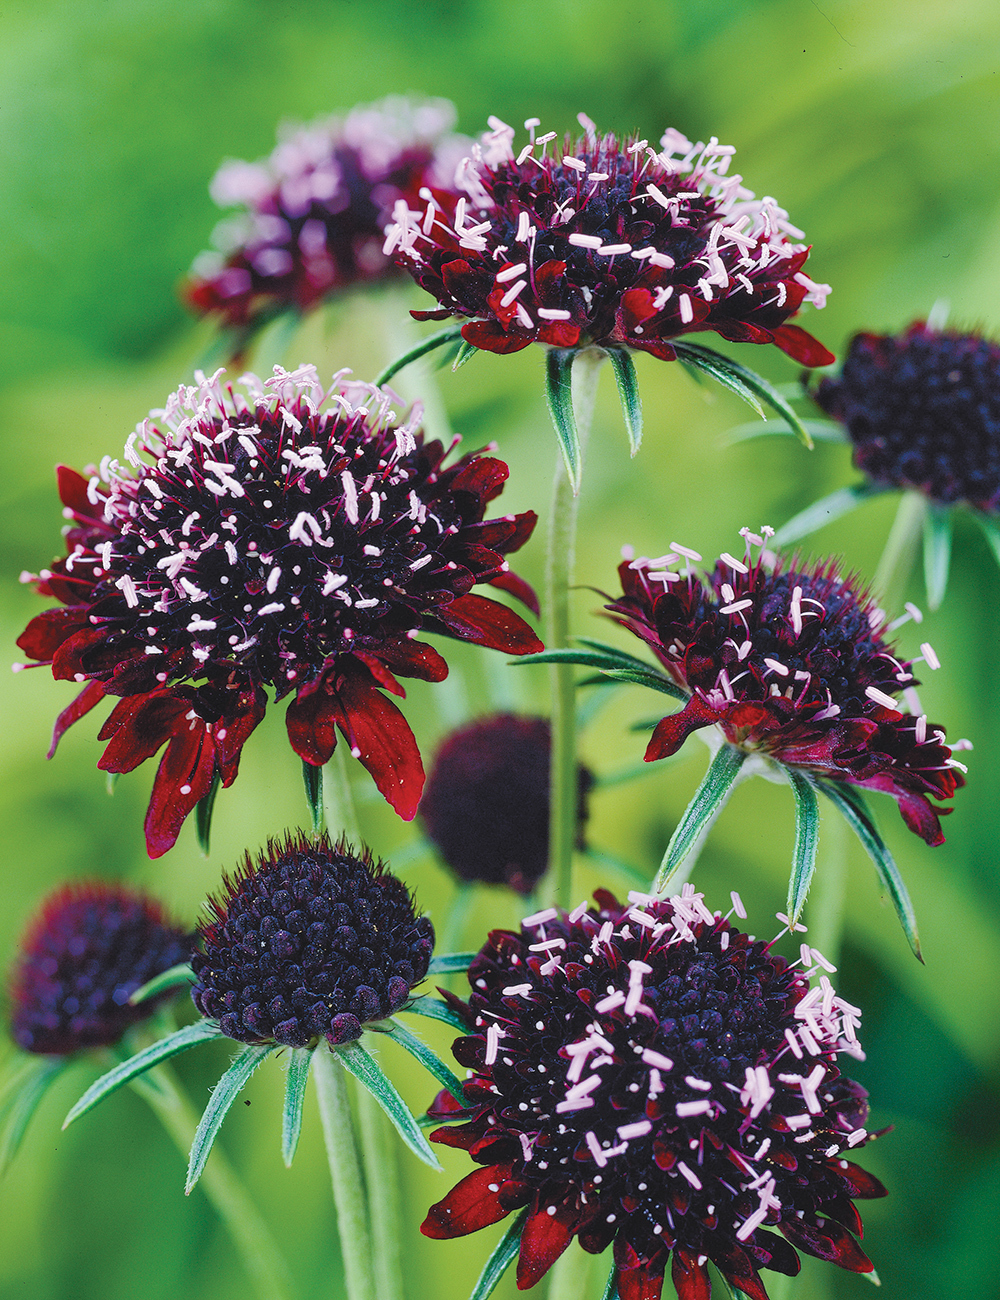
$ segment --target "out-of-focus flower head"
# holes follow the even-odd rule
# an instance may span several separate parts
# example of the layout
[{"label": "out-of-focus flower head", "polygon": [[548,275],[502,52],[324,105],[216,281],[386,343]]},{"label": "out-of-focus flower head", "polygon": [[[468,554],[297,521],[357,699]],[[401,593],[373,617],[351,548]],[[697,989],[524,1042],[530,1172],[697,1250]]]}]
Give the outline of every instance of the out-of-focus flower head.
[{"label": "out-of-focus flower head", "polygon": [[326,835],[314,839],[288,834],[283,842],[271,841],[255,863],[249,854],[232,878],[224,877],[224,895],[208,900],[211,916],[198,927],[203,947],[191,959],[196,978],[191,997],[204,1016],[218,1020],[223,1034],[240,1041],[302,1047],[323,1036],[333,1045],[359,1038],[366,1023],[386,1019],[405,1005],[412,987],[425,976],[435,940],[430,919],[417,915],[405,885],[366,851],[358,854],[343,841],[334,846]]},{"label": "out-of-focus flower head", "polygon": [[[920,710],[913,660],[899,659],[887,639],[886,616],[852,577],[844,577],[832,560],[816,564],[778,557],[765,549],[765,538],[743,529],[743,558],[724,553],[704,579],[691,568],[701,555],[675,544],[664,557],[626,559],[618,570],[624,594],[607,607],[615,619],[647,643],[671,679],[690,694],[684,708],[659,722],[645,751],[647,762],[675,753],[694,730],[715,725],[729,744],[821,778],[888,793],[896,800],[907,826],[931,845],[944,842],[938,815],[929,798],[948,799],[964,781],[962,765],[953,758],[943,731]],[[933,669],[940,665],[930,643],[922,644],[920,659]],[[905,695],[909,713],[896,697]]]},{"label": "out-of-focus flower head", "polygon": [[198,314],[211,315],[234,332],[237,353],[258,327],[283,310],[307,311],[327,296],[357,283],[378,281],[394,274],[391,262],[382,252],[383,228],[400,193],[425,185],[448,184],[469,141],[450,135],[455,116],[453,105],[444,100],[411,100],[395,95],[375,104],[355,106],[346,116],[325,118],[308,126],[285,128],[271,157],[258,162],[228,161],[212,180],[211,195],[220,206],[240,209],[218,226],[213,236],[217,251],[199,255],[183,293]]},{"label": "out-of-focus flower head", "polygon": [[858,1010],[837,996],[826,973],[834,968],[805,943],[792,964],[765,943],[736,930],[689,885],[669,900],[633,892],[625,906],[603,890],[568,914],[551,908],[525,919],[519,933],[495,930],[469,968],[469,1003],[454,1002],[470,1029],[452,1050],[468,1071],[466,1108],[441,1093],[431,1113],[459,1124],[432,1132],[432,1140],[465,1149],[479,1166],[430,1211],[421,1231],[432,1238],[453,1238],[487,1226],[524,1207],[517,1275],[520,1289],[534,1286],[575,1237],[586,1251],[599,1254],[612,1244],[620,1300],[659,1300],[667,1265],[680,1300],[702,1300],[709,1295],[709,1260],[738,1289],[756,1300],[767,1300],[759,1269],[798,1273],[798,1250],[861,1273],[873,1268],[857,1241],[863,1228],[851,1199],[884,1196],[882,1184],[845,1157],[868,1140],[866,1093],[838,1070],[840,1053],[863,1057],[857,1042]]},{"label": "out-of-focus flower head", "polygon": [[[426,832],[448,866],[463,880],[506,885],[524,895],[531,892],[547,868],[549,843],[550,727],[546,719],[499,713],[457,729],[445,737],[432,767],[419,810]],[[587,815],[587,794],[594,777],[582,765],[578,770],[578,836],[581,848],[583,828]]]},{"label": "out-of-focus flower head", "polygon": [[538,119],[528,121],[529,142],[517,149],[514,129],[497,119],[460,166],[451,188],[426,186],[397,201],[384,247],[441,304],[438,311],[412,313],[421,318],[467,317],[461,333],[469,344],[498,353],[515,352],[537,341],[557,348],[596,347],[645,351],[665,360],[676,356],[670,341],[696,331],[713,331],[736,342],[773,343],[804,365],[823,365],[835,359],[821,344],[789,320],[806,300],[822,308],[830,286],[816,284],[803,270],[809,251],[783,209],[770,196],[759,200],[728,170],[734,150],[717,142],[692,143],[675,130],[666,131],[657,150],[642,139],[601,135],[582,113],[583,137],[558,141],[555,131],[537,135]]},{"label": "out-of-focus flower head", "polygon": [[16,1042],[28,1052],[64,1056],[82,1049],[115,1045],[130,1026],[146,1018],[156,1009],[156,997],[133,1006],[129,997],[153,977],[188,959],[192,937],[169,922],[160,903],[139,891],[116,883],[94,882],[63,885],[45,899],[29,925],[17,958],[11,983],[12,1033]]},{"label": "out-of-focus flower head", "polygon": [[406,424],[392,419],[390,392],[337,377],[328,391],[308,365],[261,382],[255,375],[224,387],[219,373],[179,390],[127,440],[125,466],[107,457],[89,479],[62,467],[58,485],[68,519],[67,557],[28,581],[61,604],[35,617],[17,643],[32,660],[51,665],[54,677],[86,684],[57,720],[54,741],[107,694],[121,697],[99,734],[108,744],[98,766],[109,772],[129,772],[165,745],[145,825],[148,849],[154,857],[171,847],[186,816],[215,786],[235,780],[242,746],[265,714],[267,686],[278,700],[295,691],[286,715],[290,743],[306,764],[322,765],[334,751],[337,727],[397,813],[414,816],[425,778],[416,742],[403,716],[382,692],[404,696],[398,675],[437,681],[447,676],[447,662],[417,635],[428,630],[518,655],[542,648],[531,627],[505,605],[470,592],[475,583],[492,583],[533,604],[533,593],[508,568],[504,555],[524,545],[537,521],[533,512],[484,520],[487,504],[501,492],[509,470],[499,459],[473,452],[445,464],[447,448],[422,436],[417,407]]}]

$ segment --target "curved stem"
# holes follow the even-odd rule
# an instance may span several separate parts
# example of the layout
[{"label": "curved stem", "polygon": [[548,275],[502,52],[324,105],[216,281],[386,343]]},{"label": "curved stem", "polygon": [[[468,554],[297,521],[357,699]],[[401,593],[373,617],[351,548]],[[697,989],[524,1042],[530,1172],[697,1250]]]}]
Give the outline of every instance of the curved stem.
[{"label": "curved stem", "polygon": [[885,609],[891,614],[897,612],[901,604],[920,546],[928,500],[921,493],[911,490],[903,494],[872,584],[873,589]]},{"label": "curved stem", "polygon": [[[291,1300],[293,1293],[290,1271],[265,1221],[254,1204],[240,1179],[217,1145],[201,1177],[201,1185],[226,1228],[242,1259],[246,1271],[262,1300]],[[191,1103],[181,1090],[174,1074],[167,1066],[159,1065],[149,1071],[148,1076],[133,1080],[131,1086],[148,1103],[186,1161],[198,1124],[198,1117]]]},{"label": "curved stem", "polygon": [[[550,665],[551,703],[551,730],[549,849],[549,889],[558,907],[572,907],[572,858],[576,835],[577,783],[574,667],[568,664]],[[545,576],[546,641],[548,649],[567,647],[569,635],[569,590],[573,578],[578,504],[560,451],[558,455],[548,539]],[[592,420],[600,365],[606,354],[593,348],[578,352],[572,368],[572,395],[582,460]]]},{"label": "curved stem", "polygon": [[325,1045],[321,1044],[314,1052],[313,1071],[333,1190],[348,1300],[376,1300],[378,1293],[375,1282],[365,1191],[344,1072]]}]

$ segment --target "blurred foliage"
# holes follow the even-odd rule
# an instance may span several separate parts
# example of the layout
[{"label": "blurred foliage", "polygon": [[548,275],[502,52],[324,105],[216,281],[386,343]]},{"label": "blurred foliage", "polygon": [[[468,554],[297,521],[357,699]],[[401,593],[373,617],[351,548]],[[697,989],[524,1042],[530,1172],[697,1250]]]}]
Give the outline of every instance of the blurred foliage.
[{"label": "blurred foliage", "polygon": [[[463,131],[480,131],[488,114],[570,130],[582,108],[602,127],[659,136],[665,125],[737,145],[737,166],[757,192],[774,193],[815,245],[811,273],[835,286],[829,308],[803,322],[837,351],[856,328],[896,329],[948,298],[956,323],[999,328],[1000,10],[986,0],[887,0],[876,6],[856,0],[435,0],[106,0],[95,6],[39,0],[2,12],[0,165],[6,186],[0,221],[0,421],[10,475],[0,487],[1,613],[8,648],[38,604],[16,574],[42,566],[58,548],[52,463],[82,464],[119,451],[130,428],[189,374],[211,340],[185,317],[174,289],[217,220],[206,184],[223,157],[259,157],[271,148],[278,119],[306,119],[395,91],[445,95],[457,102]],[[1000,1261],[995,1215],[1000,1204],[998,835],[1000,774],[988,741],[1000,722],[1000,580],[976,530],[958,527],[952,585],[943,610],[900,637],[909,652],[927,636],[946,666],[923,687],[929,713],[976,743],[970,780],[935,852],[906,833],[890,801],[874,801],[918,908],[927,966],[914,962],[862,853],[848,845],[848,941],[839,978],[845,996],[865,1009],[868,1060],[853,1071],[872,1092],[876,1124],[896,1126],[864,1159],[892,1193],[867,1208],[868,1244],[889,1298],[995,1293]],[[48,1097],[0,1194],[0,1296],[29,1300],[151,1300],[245,1295],[242,1271],[200,1192],[183,1199],[181,1162],[137,1098],[123,1092],[63,1137],[58,1121],[95,1068],[82,1062]],[[164,860],[149,862],[140,835],[151,764],[106,796],[92,718],[73,729],[51,766],[42,759],[53,715],[72,694],[41,671],[3,678],[0,825],[6,855],[0,953],[9,954],[38,897],[67,876],[116,876],[143,882],[188,920],[244,848],[306,818],[297,769],[277,709],[247,748],[239,781],[219,798],[210,862],[198,856],[192,826]],[[678,367],[638,358],[648,432],[638,462],[630,462],[609,374],[603,380],[584,493],[579,582],[609,588],[622,542],[656,555],[675,538],[709,555],[731,547],[740,524],[776,523],[854,476],[845,448],[823,444],[810,454],[783,438],[725,447],[723,431],[747,417],[734,398],[694,386]],[[341,1295],[339,1257],[316,1117],[311,1106],[294,1170],[285,1172],[279,1156],[281,1066],[269,1061],[230,1116],[221,1138],[287,1249],[303,1298]],[[533,350],[508,358],[485,356],[439,382],[453,426],[476,446],[496,438],[513,471],[502,507],[545,511],[555,446],[543,404],[541,356]],[[712,836],[697,873],[711,905],[741,889],[760,933],[782,901],[793,832],[789,792],[757,781],[740,789]],[[396,348],[404,305],[425,305],[415,291],[344,300],[309,320],[283,353],[266,335],[252,360],[257,369],[304,360],[370,377]],[[696,740],[690,758],[594,797],[593,842],[651,872],[705,765]],[[494,706],[545,709],[545,674],[452,646],[448,684],[412,687],[407,710],[426,755],[449,725]],[[429,1243],[415,1226],[448,1184],[402,1154],[408,1296],[464,1300],[498,1229],[456,1243]],[[601,772],[635,763],[642,741],[627,727],[652,713],[649,697],[629,687],[610,700],[584,735],[584,757]],[[874,501],[809,541],[871,575],[891,520],[892,499]],[[365,830],[378,853],[406,852],[418,832],[394,819],[357,768]],[[440,925],[454,886],[431,859],[410,854],[403,872]],[[866,1281],[810,1264],[788,1294],[804,1300],[865,1295]],[[513,897],[485,890],[476,898],[465,941],[518,919]],[[194,1099],[203,1099],[227,1058],[213,1046],[179,1064]],[[410,1102],[421,1110],[433,1091],[389,1044],[382,1056]],[[779,383],[796,379],[787,359],[761,348],[740,356]],[[592,589],[576,595],[576,627],[601,636]],[[542,530],[516,567],[541,579]],[[578,885],[629,887],[582,862]],[[449,1177],[466,1172],[462,1153],[443,1152]],[[450,1033],[430,1024],[426,1036],[445,1052]],[[590,1269],[595,1296],[606,1270]]]}]

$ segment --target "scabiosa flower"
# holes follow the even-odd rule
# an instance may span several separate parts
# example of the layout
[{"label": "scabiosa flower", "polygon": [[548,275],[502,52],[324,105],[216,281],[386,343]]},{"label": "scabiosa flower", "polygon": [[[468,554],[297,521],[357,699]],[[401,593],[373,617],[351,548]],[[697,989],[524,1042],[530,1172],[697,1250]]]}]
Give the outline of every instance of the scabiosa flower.
[{"label": "scabiosa flower", "polygon": [[876,483],[919,490],[934,501],[947,505],[962,501],[982,511],[994,513],[1000,508],[1000,346],[973,333],[937,329],[918,321],[899,336],[858,333],[851,341],[839,377],[823,377],[813,396],[822,409],[845,426],[854,448],[854,464]]},{"label": "scabiosa flower", "polygon": [[208,900],[212,918],[199,925],[202,947],[191,959],[197,981],[191,991],[196,1006],[206,1017],[218,1019],[223,1034],[240,1041],[302,1047],[322,1036],[334,1045],[358,1038],[367,1022],[383,1020],[399,1010],[426,972],[435,940],[430,919],[417,915],[407,887],[364,849],[359,855],[342,840],[334,846],[326,835],[311,839],[301,834],[288,834],[283,842],[271,841],[254,864],[249,854],[232,878],[224,876],[225,894]]},{"label": "scabiosa flower", "polygon": [[625,907],[604,890],[569,914],[550,908],[524,920],[519,934],[495,930],[470,967],[471,997],[461,1008],[471,1031],[452,1050],[469,1072],[467,1110],[439,1095],[435,1113],[461,1125],[432,1132],[432,1140],[466,1149],[483,1168],[467,1176],[430,1211],[421,1231],[435,1239],[464,1235],[526,1207],[517,1275],[519,1288],[532,1287],[576,1236],[584,1249],[597,1254],[612,1243],[620,1300],[658,1300],[668,1262],[680,1300],[701,1300],[709,1295],[708,1260],[744,1294],[766,1300],[759,1269],[798,1273],[798,1249],[861,1273],[873,1268],[856,1239],[863,1229],[851,1199],[885,1195],[879,1181],[843,1157],[868,1140],[866,1093],[838,1071],[837,1054],[863,1055],[857,1045],[858,1010],[839,999],[824,972],[833,968],[805,944],[792,965],[766,944],[736,930],[689,886],[669,900],[633,893]]},{"label": "scabiosa flower", "polygon": [[598,135],[592,122],[581,114],[585,137],[557,144],[555,131],[536,136],[537,119],[529,120],[530,141],[515,154],[513,129],[497,119],[456,173],[455,185],[446,190],[427,186],[396,203],[384,246],[440,304],[440,310],[412,313],[420,318],[468,317],[461,334],[473,346],[500,353],[516,352],[536,341],[562,349],[589,346],[637,349],[668,360],[676,356],[670,340],[695,331],[713,331],[731,340],[774,344],[805,365],[822,365],[835,359],[821,344],[789,320],[806,299],[822,307],[830,287],[814,283],[803,271],[809,248],[791,241],[802,236],[771,197],[757,201],[738,175],[726,175],[734,150],[715,141],[693,144],[673,129],[664,133],[658,153],[645,140]]},{"label": "scabiosa flower", "polygon": [[56,890],[45,900],[26,931],[11,982],[12,1036],[28,1052],[63,1056],[85,1048],[110,1046],[118,1042],[128,1028],[151,1015],[158,1001],[155,997],[131,1006],[129,996],[155,976],[188,959],[191,936],[169,922],[160,903],[137,890],[113,883],[72,883]]},{"label": "scabiosa flower", "polygon": [[336,382],[328,393],[309,365],[266,381],[244,376],[245,394],[213,377],[179,390],[127,440],[128,469],[107,458],[89,480],[61,468],[60,493],[70,520],[67,557],[29,581],[62,604],[35,617],[17,644],[34,660],[51,664],[54,677],[87,683],[56,723],[54,741],[106,694],[122,697],[99,733],[108,743],[98,767],[110,772],[129,772],[166,744],[145,824],[148,850],[155,857],[171,847],[186,816],[217,782],[232,784],[243,744],[264,715],[268,685],[278,700],[295,690],[285,717],[291,745],[306,763],[320,766],[332,756],[337,728],[401,817],[413,818],[424,782],[419,750],[403,715],[381,692],[404,695],[396,675],[439,681],[447,675],[447,662],[416,635],[427,630],[520,655],[541,648],[531,628],[507,607],[469,591],[477,583],[492,583],[532,603],[531,589],[509,572],[503,555],[524,545],[537,520],[533,512],[484,521],[485,506],[502,490],[508,467],[495,458],[472,452],[445,466],[446,449],[410,425],[391,422],[389,394],[371,386]]},{"label": "scabiosa flower", "polygon": [[[549,834],[550,730],[548,720],[499,713],[453,731],[442,744],[431,771],[419,809],[426,832],[448,866],[463,880],[506,885],[522,894],[530,893],[545,871],[548,861]],[[583,845],[583,826],[587,817],[587,794],[593,782],[592,774],[581,765],[578,770],[578,846]]]},{"label": "scabiosa flower", "polygon": [[[841,576],[834,561],[811,564],[766,553],[764,539],[743,528],[744,559],[724,553],[704,580],[691,569],[699,554],[672,544],[670,553],[657,559],[627,558],[618,569],[624,594],[607,607],[615,619],[647,643],[671,678],[691,695],[682,710],[658,722],[645,753],[647,762],[675,753],[693,730],[716,725],[730,744],[819,777],[889,793],[897,802],[906,825],[932,846],[944,842],[938,815],[951,809],[934,809],[928,798],[947,799],[964,783],[962,768],[945,742],[945,732],[921,712],[912,668],[919,662],[940,666],[932,647],[924,642],[919,659],[901,661],[888,641],[885,615],[853,578]],[[902,692],[911,711],[905,714],[896,697]],[[686,565],[682,573],[669,567],[680,559]]]},{"label": "scabiosa flower", "polygon": [[220,206],[240,208],[239,215],[223,221],[214,233],[216,251],[199,255],[183,294],[197,313],[213,315],[236,332],[240,349],[255,329],[284,309],[309,310],[327,296],[354,284],[379,280],[395,274],[391,262],[382,251],[382,230],[402,190],[449,183],[468,142],[448,134],[454,122],[454,107],[445,100],[414,101],[391,96],[377,104],[357,106],[344,117],[327,118],[287,132],[269,158],[255,164],[233,160],[223,165],[211,184],[212,197]]}]

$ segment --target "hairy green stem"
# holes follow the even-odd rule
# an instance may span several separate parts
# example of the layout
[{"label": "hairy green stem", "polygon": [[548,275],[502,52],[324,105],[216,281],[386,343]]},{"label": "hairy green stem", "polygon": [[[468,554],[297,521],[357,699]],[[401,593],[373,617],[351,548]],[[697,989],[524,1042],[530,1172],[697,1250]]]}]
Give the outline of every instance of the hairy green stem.
[{"label": "hairy green stem", "polygon": [[395,1135],[383,1111],[368,1089],[360,1087],[357,1091],[364,1166],[369,1195],[369,1209],[375,1281],[379,1300],[403,1300],[403,1281],[400,1256],[400,1200],[398,1180],[398,1155],[394,1141]]},{"label": "hairy green stem", "polygon": [[[200,1184],[226,1228],[241,1257],[246,1271],[262,1300],[291,1300],[293,1289],[290,1271],[265,1221],[254,1204],[239,1177],[217,1144],[201,1177]],[[159,1065],[149,1071],[149,1078],[141,1077],[132,1081],[131,1086],[150,1105],[186,1161],[194,1138],[199,1118],[190,1102],[181,1090],[174,1074],[167,1066]]]},{"label": "hairy green stem", "polygon": [[912,490],[903,494],[872,584],[873,590],[890,617],[898,613],[920,548],[928,500],[922,493]]},{"label": "hairy green stem", "polygon": [[835,965],[839,965],[846,901],[847,871],[848,825],[840,815],[824,817],[819,852],[820,860],[807,910],[810,944]]},{"label": "hairy green stem", "polygon": [[[558,907],[572,907],[572,861],[576,835],[577,783],[574,667],[568,664],[550,664],[551,706],[550,810],[549,831],[549,889]],[[546,646],[551,649],[568,647],[570,587],[573,580],[578,504],[560,451],[558,455],[548,539],[545,575]],[[578,352],[572,368],[572,395],[582,461],[593,416],[599,370],[605,354],[596,348]]]},{"label": "hairy green stem", "polygon": [[364,1185],[344,1071],[323,1043],[314,1050],[313,1074],[329,1165],[344,1267],[348,1300],[376,1300],[378,1294],[374,1273],[371,1241]]}]

